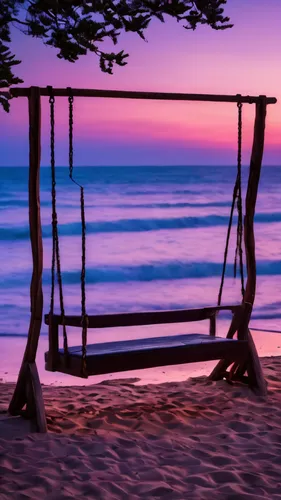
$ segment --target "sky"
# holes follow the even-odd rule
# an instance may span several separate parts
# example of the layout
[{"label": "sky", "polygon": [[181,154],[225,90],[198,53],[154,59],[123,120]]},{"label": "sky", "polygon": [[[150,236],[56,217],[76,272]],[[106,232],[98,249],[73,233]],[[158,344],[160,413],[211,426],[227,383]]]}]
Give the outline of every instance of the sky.
[{"label": "sky", "polygon": [[[281,165],[281,0],[229,0],[224,12],[235,25],[231,30],[217,31],[205,26],[193,32],[184,29],[172,19],[163,24],[154,19],[146,33],[147,43],[134,34],[122,34],[117,49],[123,49],[130,54],[128,66],[115,68],[113,76],[100,72],[97,58],[93,55],[87,55],[74,64],[57,59],[55,49],[44,46],[41,41],[27,37],[18,31],[13,32],[13,49],[23,64],[14,68],[24,82],[24,86],[36,85],[41,86],[138,90],[171,92],[267,95],[277,97],[279,103],[268,106],[264,165]],[[220,165],[235,164],[237,143],[237,109],[235,104],[194,103],[76,98],[74,104],[74,163],[78,165]],[[9,116],[0,109],[0,166],[22,166],[28,164],[28,126],[27,99],[21,98],[12,100]],[[68,132],[67,101],[63,98],[56,98],[56,165],[67,165]],[[248,164],[253,132],[254,105],[243,105],[243,164]],[[48,120],[49,116],[47,98],[42,98],[42,165],[50,165]]]}]

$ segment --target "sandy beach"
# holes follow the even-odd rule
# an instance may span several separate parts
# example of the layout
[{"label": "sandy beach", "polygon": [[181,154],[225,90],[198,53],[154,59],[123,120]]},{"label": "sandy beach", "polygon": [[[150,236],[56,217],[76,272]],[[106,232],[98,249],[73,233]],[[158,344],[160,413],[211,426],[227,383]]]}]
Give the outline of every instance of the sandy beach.
[{"label": "sandy beach", "polygon": [[0,434],[0,499],[46,498],[56,500],[61,498],[128,499],[146,498],[193,499],[236,499],[281,498],[281,356],[262,360],[269,391],[267,400],[257,397],[248,388],[237,385],[230,385],[223,381],[214,383],[203,377],[192,378],[186,381],[159,384],[137,385],[135,379],[112,380],[84,387],[65,387],[43,386],[49,432],[46,436],[29,432],[28,421],[19,426],[19,418],[7,419],[5,412],[14,387],[13,383],[0,384],[0,409],[1,413]]}]

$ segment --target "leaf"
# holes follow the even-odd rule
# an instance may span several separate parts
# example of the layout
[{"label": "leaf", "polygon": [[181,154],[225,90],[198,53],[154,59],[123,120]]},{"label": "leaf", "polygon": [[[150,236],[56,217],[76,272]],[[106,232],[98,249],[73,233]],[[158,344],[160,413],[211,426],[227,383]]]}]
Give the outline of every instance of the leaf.
[{"label": "leaf", "polygon": [[10,109],[10,104],[8,99],[4,97],[0,94],[0,105],[3,107],[4,111],[8,113]]}]

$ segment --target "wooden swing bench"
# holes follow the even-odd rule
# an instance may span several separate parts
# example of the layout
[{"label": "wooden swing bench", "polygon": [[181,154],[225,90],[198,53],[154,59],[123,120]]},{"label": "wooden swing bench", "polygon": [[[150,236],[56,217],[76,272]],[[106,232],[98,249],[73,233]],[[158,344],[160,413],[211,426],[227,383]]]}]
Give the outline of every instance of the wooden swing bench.
[{"label": "wooden swing bench", "polygon": [[[87,344],[87,355],[86,374],[83,370],[83,357],[82,346],[68,347],[67,354],[63,349],[59,349],[59,326],[62,325],[81,328],[81,316],[65,316],[64,320],[60,315],[45,315],[45,322],[49,327],[49,351],[45,354],[46,370],[57,371],[82,377],[169,365],[173,365],[212,360],[223,359],[233,362],[242,362],[246,361],[248,354],[247,332],[243,331],[245,324],[245,314],[249,315],[249,308],[245,308],[245,304],[232,306],[221,306],[199,309],[115,314],[92,316],[88,316],[88,329],[149,325],[192,322],[206,320],[210,321],[209,335],[203,334],[186,334],[121,341],[91,344]],[[215,329],[216,313],[225,310],[229,310],[234,314],[228,334],[226,338],[215,336]],[[234,331],[239,333],[237,340],[229,337]]]},{"label": "wooden swing bench", "polygon": [[[7,99],[27,96],[29,105],[29,220],[33,265],[33,271],[30,291],[31,313],[27,343],[15,390],[9,406],[10,415],[20,415],[25,410],[27,417],[36,419],[38,431],[45,432],[47,428],[42,391],[36,365],[36,356],[43,315],[42,273],[43,269],[43,246],[40,207],[41,116],[41,96],[49,97],[50,104],[52,189],[52,225],[53,233],[52,278],[50,313],[44,318],[49,327],[49,349],[45,356],[47,370],[57,371],[81,377],[137,369],[201,361],[220,359],[210,376],[212,380],[226,379],[245,381],[262,396],[266,395],[266,385],[254,343],[248,327],[255,296],[256,284],[255,240],[254,235],[254,217],[263,153],[267,104],[275,104],[277,99],[264,96],[218,95],[145,92],[87,89],[59,89],[31,87],[10,89],[9,93],[4,95]],[[69,177],[77,184],[73,177],[73,97],[80,97],[165,100],[179,101],[220,102],[236,103],[238,107],[238,167],[233,196],[224,261],[222,278],[224,278],[229,238],[234,208],[237,204],[237,246],[240,268],[241,282],[243,277],[242,246],[242,232],[244,236],[247,272],[247,283],[245,289],[242,281],[242,305],[221,306],[222,281],[219,295],[218,306],[191,310],[145,312],[91,316],[86,313],[85,274],[85,231],[84,188],[80,186],[82,238],[81,301],[81,316],[69,316],[64,313],[56,205],[55,150],[55,118],[54,113],[55,97],[69,97]],[[180,335],[96,344],[87,343],[87,330],[90,329],[198,321],[210,320],[209,335],[198,334]],[[242,122],[242,107],[244,103],[255,104],[256,110],[253,142],[245,205],[246,211],[242,220],[241,172]],[[226,338],[216,337],[216,314],[228,309],[234,314]],[[82,346],[68,347],[66,326],[82,327]],[[54,313],[55,266],[60,290],[60,316]],[[59,329],[62,325],[64,344],[63,349],[59,348]],[[237,339],[232,338],[237,334]]]}]

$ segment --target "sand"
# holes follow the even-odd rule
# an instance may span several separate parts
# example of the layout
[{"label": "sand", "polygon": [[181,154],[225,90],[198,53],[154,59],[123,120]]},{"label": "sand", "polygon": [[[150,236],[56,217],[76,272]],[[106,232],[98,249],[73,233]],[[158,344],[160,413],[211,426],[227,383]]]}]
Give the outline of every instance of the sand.
[{"label": "sand", "polygon": [[178,499],[270,499],[281,498],[281,358],[264,358],[262,362],[268,383],[269,393],[267,400],[257,397],[246,387],[220,382],[211,382],[204,376],[183,381],[156,385],[135,385],[133,380],[111,381],[85,387],[44,387],[49,433],[44,435],[29,433],[27,424],[21,426],[18,418],[8,420],[4,413],[15,385],[10,383],[0,385],[0,495],[1,500],[37,498],[58,500],[62,498],[119,499],[157,498]]}]

